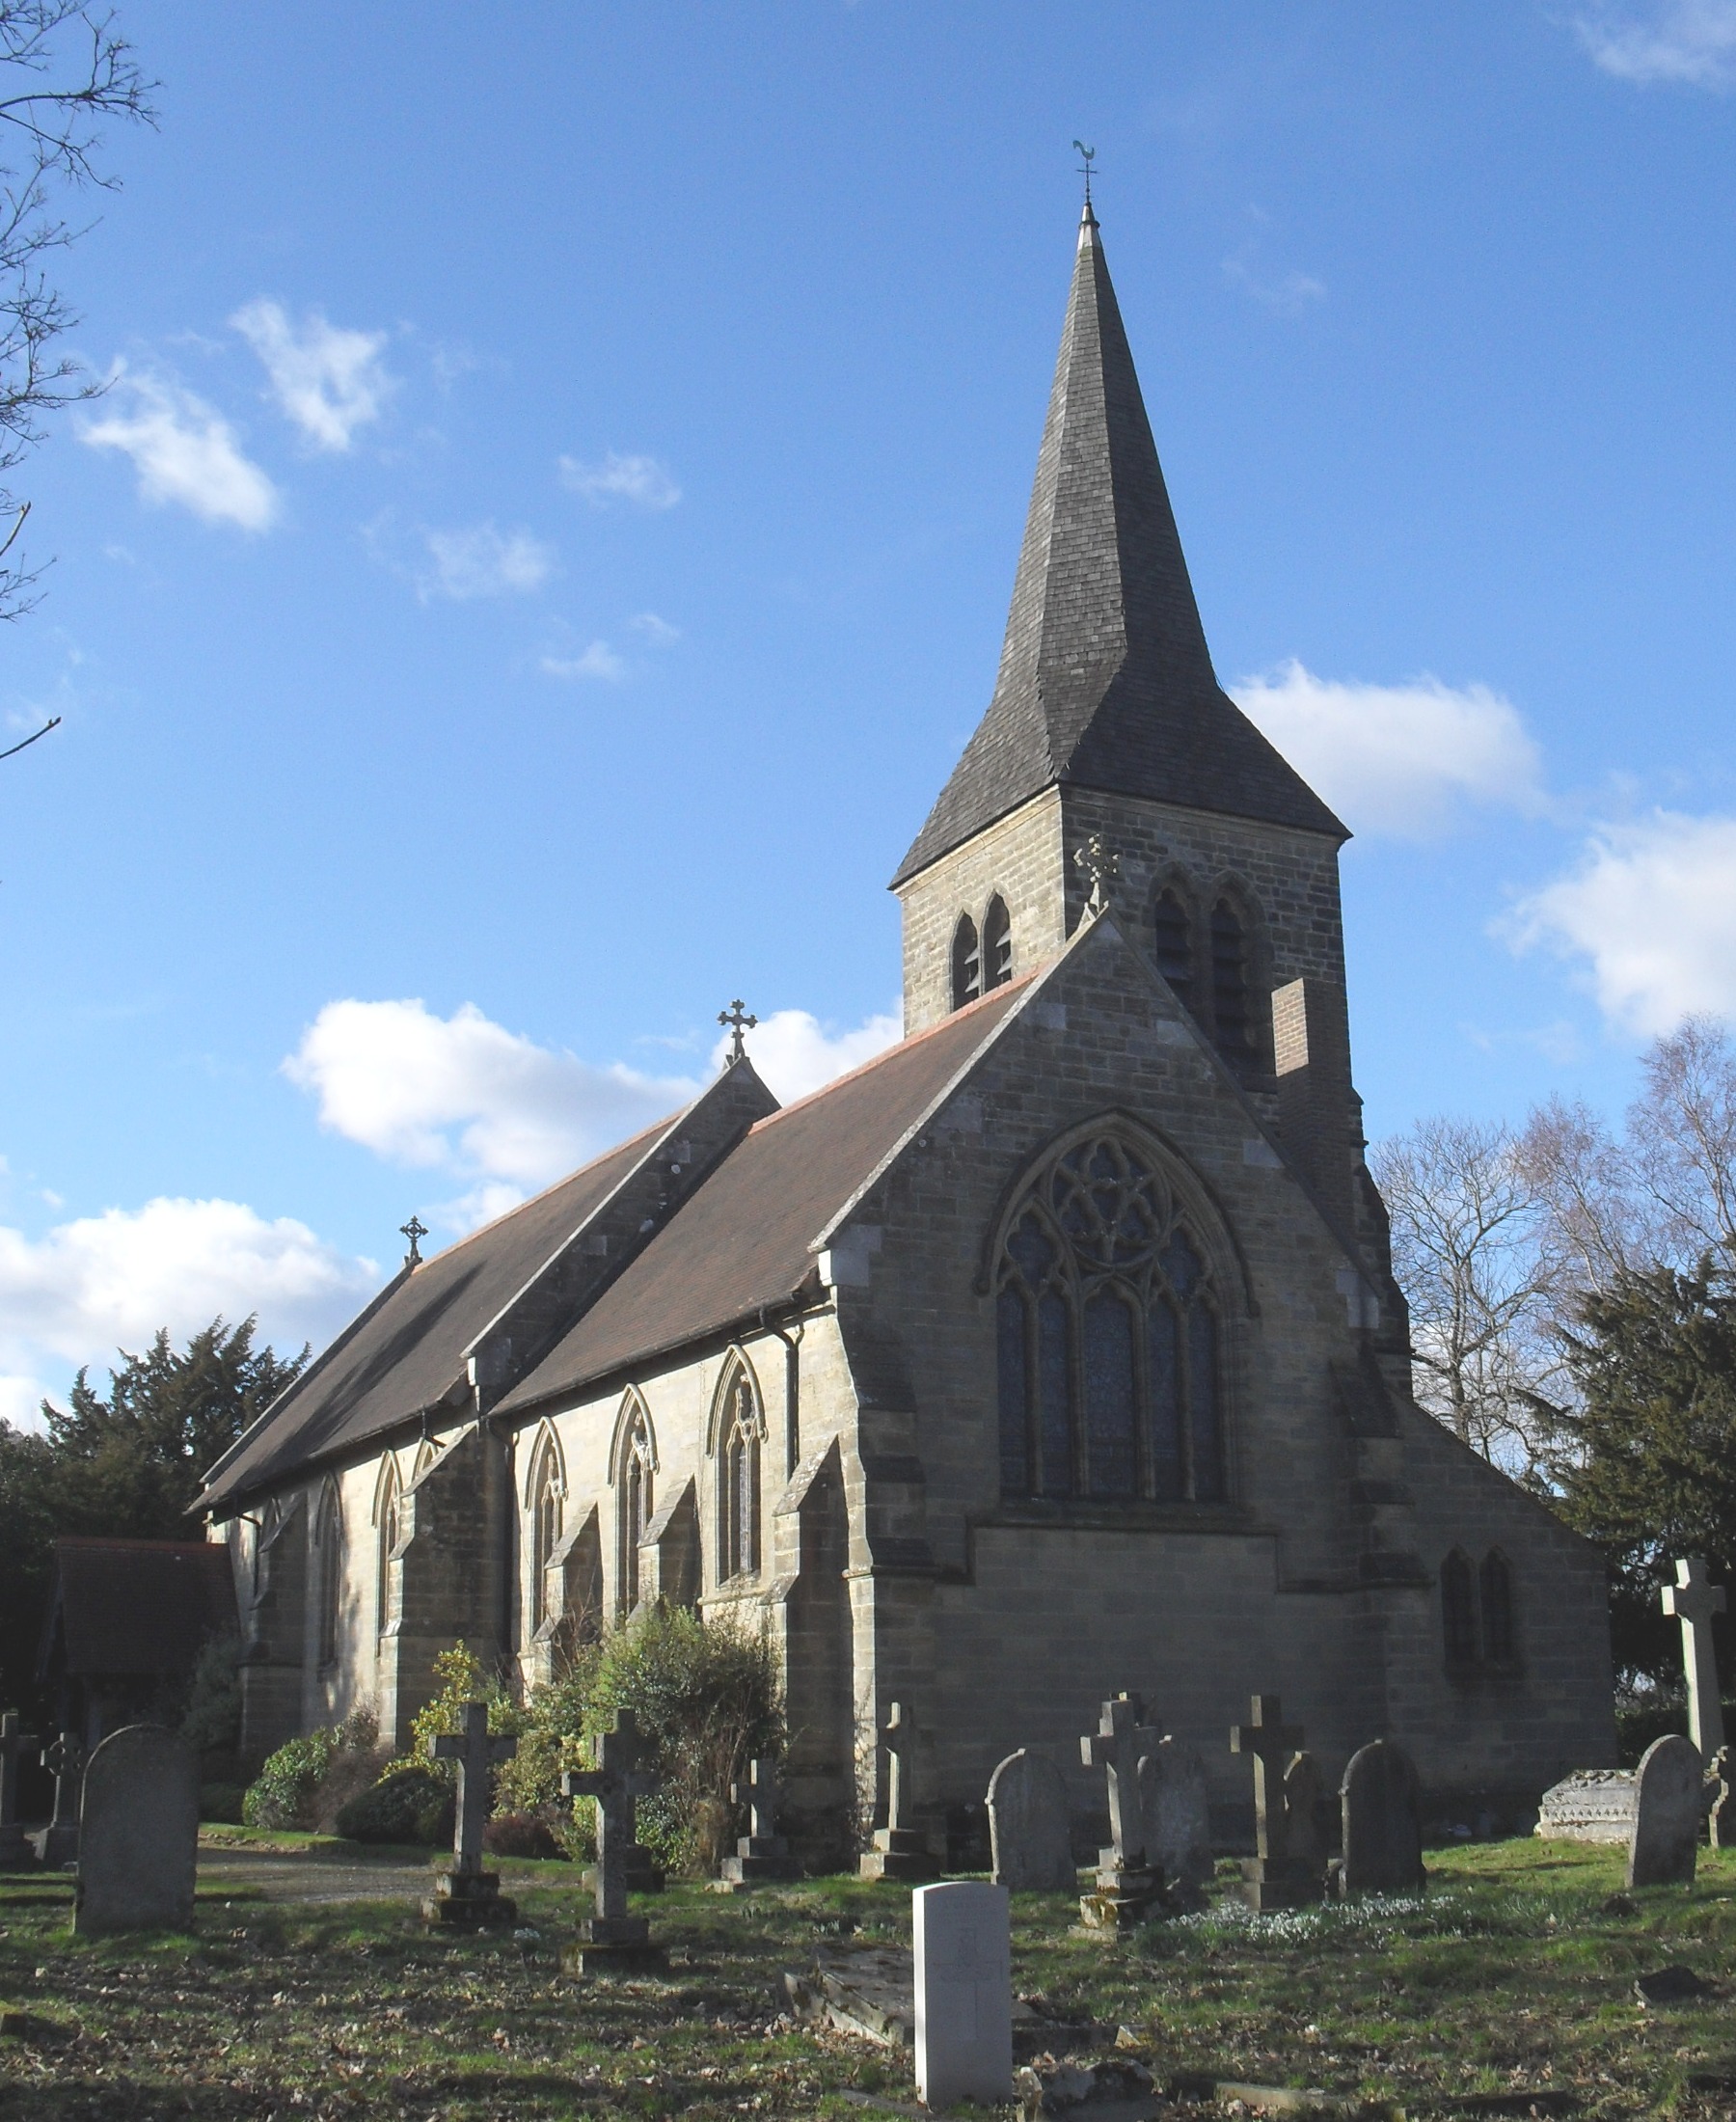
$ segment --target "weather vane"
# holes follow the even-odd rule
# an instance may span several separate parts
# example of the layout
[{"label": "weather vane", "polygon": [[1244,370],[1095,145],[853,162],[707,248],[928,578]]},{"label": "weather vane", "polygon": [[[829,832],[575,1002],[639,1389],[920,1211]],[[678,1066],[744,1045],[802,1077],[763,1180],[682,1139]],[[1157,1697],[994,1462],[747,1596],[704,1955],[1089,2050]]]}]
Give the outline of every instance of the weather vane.
[{"label": "weather vane", "polygon": [[409,1270],[421,1263],[419,1245],[420,1238],[429,1234],[427,1227],[423,1226],[415,1213],[399,1231],[409,1239],[409,1251],[404,1262],[404,1267]]},{"label": "weather vane", "polygon": [[1091,188],[1096,149],[1075,138],[1072,144],[1082,157],[1081,173],[1085,180],[1085,204],[1088,209],[1091,204]]},{"label": "weather vane", "polygon": [[729,1061],[732,1064],[746,1057],[745,1031],[757,1025],[758,1020],[754,1015],[745,1013],[742,1000],[738,997],[734,999],[727,1011],[719,1013],[718,1022],[730,1028],[732,1040]]}]

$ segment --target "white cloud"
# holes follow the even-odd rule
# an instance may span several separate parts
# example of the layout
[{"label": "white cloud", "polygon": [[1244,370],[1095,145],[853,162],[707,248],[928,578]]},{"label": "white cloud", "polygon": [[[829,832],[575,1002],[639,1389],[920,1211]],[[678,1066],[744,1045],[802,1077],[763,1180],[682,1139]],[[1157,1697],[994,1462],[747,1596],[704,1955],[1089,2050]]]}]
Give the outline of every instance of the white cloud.
[{"label": "white cloud", "polygon": [[565,680],[593,678],[613,681],[625,676],[628,667],[626,661],[604,639],[595,639],[577,655],[564,657],[549,651],[541,657],[539,667],[544,674]]},{"label": "white cloud", "polygon": [[79,439],[92,448],[120,449],[133,460],[144,500],[155,503],[177,502],[207,521],[230,522],[256,533],[269,529],[279,513],[279,494],[263,470],[246,457],[230,423],[209,405],[177,385],[159,379],[132,374],[118,363],[113,374],[112,411],[80,423]]},{"label": "white cloud", "polygon": [[1505,930],[1519,950],[1541,943],[1587,964],[1588,980],[1607,1018],[1644,1035],[1668,1032],[1691,1012],[1736,1016],[1736,817],[1692,817],[1660,809],[1639,822],[1605,828],[1590,838],[1575,867],[1519,904]]},{"label": "white cloud", "polygon": [[285,1217],[268,1221],[243,1203],[161,1197],[135,1211],[115,1209],[62,1224],[34,1241],[15,1228],[0,1227],[0,1415],[34,1418],[46,1372],[88,1363],[98,1374],[120,1349],[142,1351],[160,1326],[181,1341],[221,1315],[232,1322],[258,1313],[262,1337],[284,1352],[327,1340],[378,1284],[379,1270],[371,1261],[346,1259],[299,1221]]},{"label": "white cloud", "polygon": [[418,575],[418,589],[424,600],[437,594],[460,601],[488,596],[529,593],[540,587],[555,573],[555,552],[522,530],[503,536],[490,521],[466,530],[424,532],[424,544],[434,567]]},{"label": "white cloud", "polygon": [[1574,16],[1574,28],[1596,65],[1610,74],[1637,83],[1668,82],[1720,90],[1736,83],[1736,0],[1601,0]]},{"label": "white cloud", "polygon": [[1294,315],[1326,299],[1327,290],[1324,283],[1316,277],[1293,269],[1272,278],[1258,272],[1243,254],[1224,259],[1222,267],[1226,280],[1264,307],[1280,314]]},{"label": "white cloud", "polygon": [[[774,1012],[744,1035],[746,1046],[756,1070],[782,1103],[797,1100],[874,1057],[902,1038],[902,1017],[894,1012],[874,1014],[856,1028],[840,1031],[826,1028],[811,1013],[797,1008]],[[720,1067],[729,1050],[730,1036],[725,1032],[715,1045],[711,1058],[715,1067]]]},{"label": "white cloud", "polygon": [[389,335],[334,327],[318,310],[310,313],[298,329],[279,303],[261,298],[239,310],[230,323],[245,337],[263,365],[279,406],[315,447],[330,451],[347,451],[357,429],[377,418],[395,382],[378,361]]},{"label": "white cloud", "polygon": [[681,490],[665,468],[652,456],[621,454],[610,449],[600,464],[589,467],[565,454],[558,459],[562,485],[602,506],[619,499],[645,509],[662,510],[673,506],[681,498]]},{"label": "white cloud", "polygon": [[1236,701],[1284,755],[1355,831],[1411,839],[1428,839],[1448,829],[1465,805],[1504,805],[1529,812],[1541,808],[1540,755],[1512,704],[1481,684],[1452,689],[1426,675],[1395,687],[1317,679],[1294,658],[1268,675],[1245,679],[1231,689]]},{"label": "white cloud", "polygon": [[647,612],[637,614],[630,620],[629,624],[654,645],[663,646],[670,644],[680,639],[680,630],[667,622],[655,612]]}]

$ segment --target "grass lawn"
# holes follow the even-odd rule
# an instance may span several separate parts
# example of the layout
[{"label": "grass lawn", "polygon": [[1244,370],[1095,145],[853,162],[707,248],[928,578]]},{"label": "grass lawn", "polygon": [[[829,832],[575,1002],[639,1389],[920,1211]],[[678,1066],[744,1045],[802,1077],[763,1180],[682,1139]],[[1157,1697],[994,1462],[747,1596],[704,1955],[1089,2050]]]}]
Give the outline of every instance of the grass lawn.
[{"label": "grass lawn", "polygon": [[[70,1888],[52,1876],[0,1878],[0,2005],[22,2015],[21,2030],[0,2038],[0,2118],[62,2118],[445,2116],[862,2117],[862,2092],[912,2101],[909,2059],[854,2041],[781,2026],[780,1970],[806,1963],[818,1940],[909,1941],[909,1893],[840,1878],[726,1898],[687,1886],[641,1904],[673,1955],[665,1976],[577,1984],[558,1973],[557,1953],[583,1909],[572,1866],[507,1864],[505,1880],[536,1940],[453,1939],[425,1932],[406,1901],[267,1902],[225,1874],[234,1844],[203,1850],[197,1934],[86,1943],[69,1935]],[[1618,1899],[1620,1853],[1517,1840],[1431,1852],[1431,1889],[1422,1900],[1251,1919],[1231,1902],[1121,1942],[1081,1933],[1065,1896],[1019,1896],[1015,1903],[1015,1986],[1062,2014],[1100,2021],[1104,2051],[1125,2027],[1161,2084],[1183,2074],[1297,2085],[1402,2104],[1409,2115],[1523,2112],[1513,2094],[1553,2091],[1540,2112],[1736,2116],[1736,1853],[1703,1854],[1698,1885]],[[1647,2013],[1633,1996],[1636,1973],[1683,1962],[1717,1988],[1703,2003]],[[311,1876],[343,1848],[274,1837],[273,1854],[305,1848]]]}]

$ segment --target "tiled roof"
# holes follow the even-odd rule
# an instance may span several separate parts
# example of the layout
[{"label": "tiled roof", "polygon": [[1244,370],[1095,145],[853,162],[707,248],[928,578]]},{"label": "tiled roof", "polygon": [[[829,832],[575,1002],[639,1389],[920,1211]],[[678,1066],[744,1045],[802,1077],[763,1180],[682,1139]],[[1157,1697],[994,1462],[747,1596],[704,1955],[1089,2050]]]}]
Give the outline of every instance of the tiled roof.
[{"label": "tiled roof", "polygon": [[1071,783],[1344,836],[1339,820],[1220,689],[1215,676],[1095,217],[1087,206],[996,685],[989,709],[893,882],[897,884],[1052,783]]},{"label": "tiled roof", "polygon": [[760,1308],[785,1303],[815,1267],[814,1242],[997,1029],[1027,990],[1033,974],[968,1006],[809,1097],[760,1121],[564,1338],[500,1403],[502,1413],[519,1410],[753,1318]]},{"label": "tiled roof", "polygon": [[232,1565],[227,1544],[68,1537],[55,1541],[53,1580],[43,1663],[51,1662],[56,1646],[63,1647],[67,1670],[76,1675],[179,1677],[190,1673],[201,1646],[209,1636],[235,1632],[237,1621]]}]

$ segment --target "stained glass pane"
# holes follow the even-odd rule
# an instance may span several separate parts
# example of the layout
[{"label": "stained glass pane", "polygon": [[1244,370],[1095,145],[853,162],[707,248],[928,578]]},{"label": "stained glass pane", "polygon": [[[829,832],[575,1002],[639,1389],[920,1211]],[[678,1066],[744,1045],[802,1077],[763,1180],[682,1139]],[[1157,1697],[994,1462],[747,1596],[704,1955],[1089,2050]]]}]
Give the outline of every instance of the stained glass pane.
[{"label": "stained glass pane", "polygon": [[1514,1656],[1510,1571],[1505,1558],[1492,1550],[1484,1559],[1480,1571],[1480,1580],[1484,1657],[1494,1663],[1508,1663]]},{"label": "stained glass pane", "polygon": [[1069,1414],[1070,1356],[1070,1320],[1068,1305],[1060,1296],[1050,1293],[1040,1300],[1038,1317],[1041,1452],[1043,1494],[1061,1498],[1072,1494],[1072,1458]]},{"label": "stained glass pane", "polygon": [[1189,1307],[1187,1318],[1190,1400],[1195,1501],[1211,1502],[1221,1500],[1224,1488],[1218,1412],[1216,1319],[1208,1307],[1197,1297]]},{"label": "stained glass pane", "polygon": [[1026,1302],[1015,1288],[1002,1290],[997,1304],[997,1362],[1001,1483],[1002,1494],[1014,1497],[1029,1495],[1030,1483],[1027,1438]]},{"label": "stained glass pane", "polygon": [[1131,1311],[1118,1296],[1104,1291],[1090,1300],[1084,1311],[1084,1357],[1087,1450],[1091,1494],[1103,1497],[1128,1497],[1137,1493],[1134,1349]]},{"label": "stained glass pane", "polygon": [[1148,1319],[1148,1368],[1150,1440],[1155,1497],[1161,1501],[1179,1501],[1182,1492],[1180,1408],[1180,1337],[1177,1318],[1169,1304],[1160,1298],[1152,1306]]},{"label": "stained glass pane", "polygon": [[1160,1260],[1161,1268],[1178,1297],[1185,1301],[1201,1280],[1202,1268],[1198,1257],[1184,1233],[1178,1229],[1173,1235]]}]

